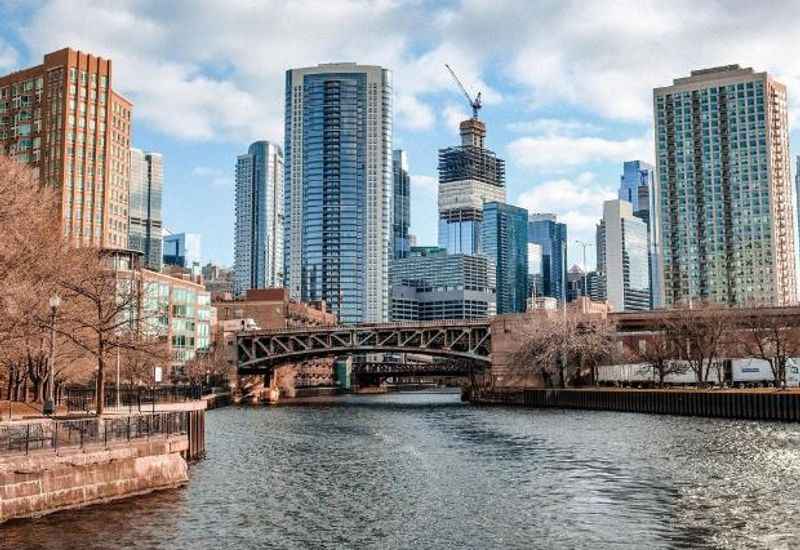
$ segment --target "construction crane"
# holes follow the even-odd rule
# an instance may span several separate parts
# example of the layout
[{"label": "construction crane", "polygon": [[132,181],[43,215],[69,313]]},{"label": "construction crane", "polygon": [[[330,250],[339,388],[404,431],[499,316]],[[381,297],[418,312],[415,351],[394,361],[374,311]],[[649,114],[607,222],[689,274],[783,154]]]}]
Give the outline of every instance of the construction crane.
[{"label": "construction crane", "polygon": [[447,64],[444,65],[448,70],[455,81],[467,99],[472,109],[473,113],[473,119],[478,119],[478,112],[482,106],[481,101],[481,92],[478,92],[474,99],[470,95],[465,88],[451,67]]}]

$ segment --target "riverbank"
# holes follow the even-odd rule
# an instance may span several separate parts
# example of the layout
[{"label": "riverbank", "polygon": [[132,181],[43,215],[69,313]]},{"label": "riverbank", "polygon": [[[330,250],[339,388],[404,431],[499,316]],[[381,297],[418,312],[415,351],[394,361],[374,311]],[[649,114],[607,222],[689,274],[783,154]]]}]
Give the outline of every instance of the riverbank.
[{"label": "riverbank", "polygon": [[508,389],[482,390],[465,398],[470,402],[479,405],[508,405],[532,408],[556,408],[595,410],[719,418],[794,421],[800,421],[800,391],[758,389],[752,390],[651,389],[569,388],[529,388],[525,389]]},{"label": "riverbank", "polygon": [[183,410],[141,414],[108,414],[104,416],[62,420],[39,418],[28,421],[0,423],[0,523],[10,520],[41,516],[66,509],[83,507],[176,487],[188,482],[188,464],[205,456],[205,401],[183,404]]}]

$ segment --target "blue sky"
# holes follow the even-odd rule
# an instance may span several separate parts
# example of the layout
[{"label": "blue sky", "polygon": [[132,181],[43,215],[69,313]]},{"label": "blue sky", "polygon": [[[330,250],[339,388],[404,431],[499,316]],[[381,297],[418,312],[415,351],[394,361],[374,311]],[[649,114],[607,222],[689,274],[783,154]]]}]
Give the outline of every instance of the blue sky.
[{"label": "blue sky", "polygon": [[237,0],[160,1],[68,0],[0,0],[0,74],[41,62],[43,53],[68,46],[113,59],[113,87],[134,101],[134,146],[165,155],[164,218],[169,230],[202,233],[204,260],[232,263],[234,159],[255,139],[283,140],[283,90],[285,69],[339,60],[382,65],[395,71],[395,146],[408,150],[412,180],[412,229],[421,245],[436,242],[436,150],[458,142],[457,123],[468,115],[468,106],[443,66],[450,63],[470,90],[483,92],[485,106],[481,115],[488,127],[488,145],[507,161],[508,200],[534,211],[553,211],[569,225],[570,263],[581,263],[575,239],[592,241],[604,198],[614,198],[623,160],[653,160],[651,91],[694,69],[736,63],[768,71],[789,87],[792,154],[800,144],[800,58],[797,54],[796,28],[800,28],[800,2],[703,2],[601,2],[486,0],[439,2],[412,0],[280,2]]}]

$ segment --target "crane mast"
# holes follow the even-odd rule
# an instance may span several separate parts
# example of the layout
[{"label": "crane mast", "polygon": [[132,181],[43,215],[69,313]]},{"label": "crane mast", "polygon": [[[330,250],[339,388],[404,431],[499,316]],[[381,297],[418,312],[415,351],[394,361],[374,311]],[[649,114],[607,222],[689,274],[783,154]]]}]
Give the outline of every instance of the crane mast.
[{"label": "crane mast", "polygon": [[478,112],[482,106],[481,101],[481,92],[478,92],[474,99],[470,95],[452,68],[447,64],[444,65],[448,70],[458,86],[463,93],[472,109],[473,114],[472,118],[478,120]]}]

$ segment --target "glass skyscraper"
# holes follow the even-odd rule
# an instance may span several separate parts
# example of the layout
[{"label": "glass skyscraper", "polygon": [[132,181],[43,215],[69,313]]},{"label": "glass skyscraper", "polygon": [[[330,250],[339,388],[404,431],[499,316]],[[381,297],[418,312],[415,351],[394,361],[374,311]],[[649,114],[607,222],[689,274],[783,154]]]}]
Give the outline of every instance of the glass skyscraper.
[{"label": "glass skyscraper", "polygon": [[525,209],[504,203],[491,202],[484,204],[481,234],[481,252],[494,264],[497,289],[497,314],[504,314],[526,311],[528,294],[528,213]]},{"label": "glass skyscraper", "polygon": [[734,305],[758,304],[787,305],[797,303],[794,208],[790,169],[786,88],[766,74],[732,65],[692,72],[690,77],[674,79],[673,86],[654,89],[655,129],[658,174],[657,197],[661,227],[665,304],[669,305],[694,299]]},{"label": "glass skyscraper", "polygon": [[325,300],[343,323],[379,322],[389,320],[389,259],[392,255],[393,184],[392,179],[392,93],[391,72],[378,66],[361,66],[351,62],[288,70],[286,74],[285,133],[285,223],[286,231],[285,252],[286,284],[292,296],[304,301]]},{"label": "glass skyscraper", "polygon": [[144,266],[155,271],[160,271],[162,266],[162,217],[163,163],[162,154],[131,148],[130,153],[129,222],[128,248],[144,253]]},{"label": "glass skyscraper", "polygon": [[166,264],[191,269],[196,266],[199,273],[201,269],[201,235],[193,233],[179,233],[177,234],[170,234],[163,237],[163,263]]},{"label": "glass skyscraper", "polygon": [[505,202],[506,197],[505,180],[505,162],[484,146],[486,131],[485,123],[473,118],[461,122],[460,127],[462,146],[440,149],[438,166],[439,178],[438,198],[439,218],[439,246],[446,248],[450,254],[477,254],[480,250],[481,223],[483,219],[483,204],[492,201]]},{"label": "glass skyscraper", "polygon": [[566,299],[567,247],[567,224],[557,223],[555,214],[545,214],[535,213],[528,216],[528,242],[537,244],[541,246],[541,260],[542,290],[537,289],[537,295],[555,298],[562,304]]},{"label": "glass skyscraper", "polygon": [[650,297],[650,306],[656,308],[662,306],[661,299],[663,294],[660,258],[660,228],[659,213],[655,206],[656,196],[655,191],[655,167],[650,164],[640,160],[624,161],[618,196],[620,200],[624,200],[632,205],[633,215],[641,219],[647,224],[648,232],[648,248],[651,296]]},{"label": "glass skyscraper", "polygon": [[279,146],[268,141],[258,141],[250,145],[246,154],[237,156],[235,194],[234,278],[234,290],[237,295],[244,295],[248,289],[278,287],[283,286],[284,272],[283,258],[284,222],[284,165],[283,154]]},{"label": "glass skyscraper", "polygon": [[410,179],[406,152],[402,150],[393,150],[393,232],[392,236],[393,242],[393,258],[397,259],[407,257],[410,247],[409,235],[410,217]]},{"label": "glass skyscraper", "polygon": [[604,203],[602,219],[597,228],[597,270],[600,276],[601,293],[615,311],[650,310],[650,287],[648,233],[646,222],[635,216],[631,203],[623,200],[611,200]]}]

